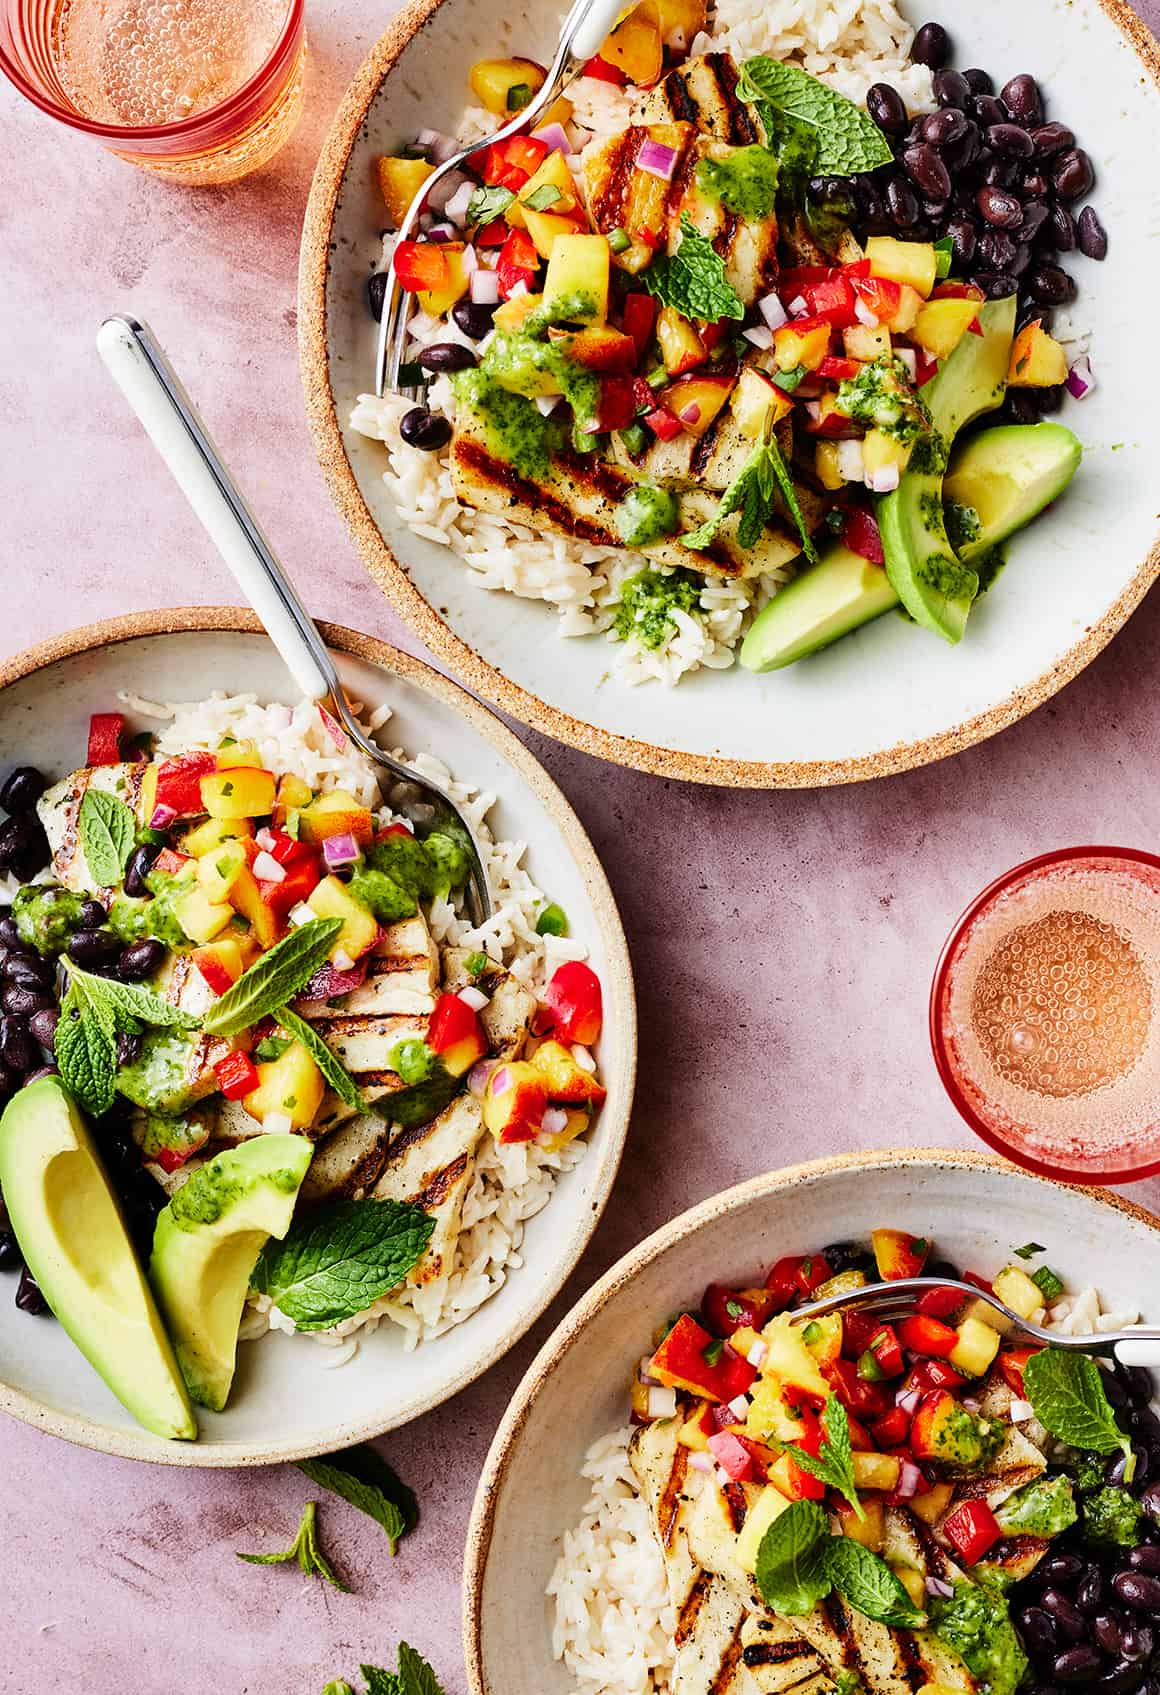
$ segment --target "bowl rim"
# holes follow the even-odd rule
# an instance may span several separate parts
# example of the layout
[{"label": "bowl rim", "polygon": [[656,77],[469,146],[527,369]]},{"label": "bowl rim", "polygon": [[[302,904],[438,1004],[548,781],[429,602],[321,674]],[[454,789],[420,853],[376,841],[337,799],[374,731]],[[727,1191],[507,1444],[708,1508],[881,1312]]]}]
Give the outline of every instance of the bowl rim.
[{"label": "bowl rim", "polygon": [[987,1170],[1011,1174],[1049,1188],[1069,1188],[1152,1229],[1160,1240],[1160,1218],[1137,1203],[1102,1188],[1079,1184],[1065,1185],[1015,1165],[993,1153],[952,1148],[924,1147],[899,1149],[882,1148],[829,1156],[767,1172],[720,1191],[670,1220],[626,1253],[586,1292],[555,1329],[531,1363],[512,1396],[485,1459],[468,1524],[462,1579],[462,1633],[469,1695],[499,1695],[483,1678],[483,1587],[498,1504],[517,1443],[545,1383],[563,1359],[582,1340],[590,1320],[645,1267],[719,1216],[744,1210],[755,1202],[839,1171],[864,1171],[868,1176],[885,1168],[944,1166],[951,1172]]},{"label": "bowl rim", "polygon": [[[757,761],[665,748],[600,728],[552,705],[514,682],[458,635],[420,591],[378,527],[361,492],[342,439],[328,363],[327,281],[334,253],[333,226],[350,156],[376,94],[409,43],[447,0],[409,0],[361,63],[341,102],[324,141],[313,176],[301,237],[297,313],[300,368],[309,425],[328,490],[351,534],[366,569],[394,607],[433,652],[481,697],[555,740],[629,768],[669,778],[750,789],[831,786],[898,774],[949,756],[986,739],[1022,719],[1076,678],[1097,656],[1128,619],[1160,572],[1160,532],[1116,601],[1048,670],[956,727],[867,755],[822,761]],[[1160,94],[1160,45],[1125,0],[1095,0],[1141,62],[1146,81]]]},{"label": "bowl rim", "polygon": [[[580,869],[610,956],[606,996],[616,1009],[617,1046],[614,1061],[626,1081],[622,1112],[608,1118],[603,1150],[587,1174],[591,1184],[591,1200],[551,1274],[539,1284],[532,1304],[483,1359],[470,1363],[437,1393],[420,1396],[380,1417],[336,1424],[321,1441],[177,1443],[132,1430],[108,1427],[87,1416],[47,1409],[35,1397],[0,1380],[0,1412],[69,1442],[119,1457],[189,1468],[238,1468],[285,1462],[331,1452],[381,1436],[433,1410],[469,1386],[501,1359],[542,1315],[573,1272],[604,1213],[618,1173],[630,1123],[637,1070],[637,1015],[630,951],[613,892],[596,850],[567,798],[539,762],[507,726],[451,679],[391,645],[335,623],[318,623],[328,647],[406,679],[461,714],[518,771],[551,816]],[[0,689],[76,655],[143,638],[194,633],[265,634],[258,617],[248,610],[225,605],[154,610],[111,618],[56,635],[0,663]]]}]

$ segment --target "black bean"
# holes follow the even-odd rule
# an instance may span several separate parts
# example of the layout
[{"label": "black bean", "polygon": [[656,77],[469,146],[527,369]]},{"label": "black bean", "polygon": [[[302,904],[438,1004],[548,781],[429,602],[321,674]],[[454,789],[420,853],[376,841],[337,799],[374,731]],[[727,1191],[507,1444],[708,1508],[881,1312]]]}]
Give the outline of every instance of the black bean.
[{"label": "black bean", "polygon": [[166,949],[160,941],[150,938],[134,943],[123,950],[117,962],[117,975],[128,981],[139,981],[150,976],[159,969],[165,957]]},{"label": "black bean", "polygon": [[932,80],[933,91],[938,105],[942,107],[953,107],[965,109],[972,96],[969,85],[961,74],[951,69],[939,69],[935,74]]},{"label": "black bean", "polygon": [[1076,137],[1068,127],[1059,122],[1051,122],[1034,127],[1031,133],[1036,156],[1044,159],[1051,158],[1076,146]]},{"label": "black bean", "polygon": [[1106,1597],[1106,1583],[1104,1575],[1098,1566],[1091,1566],[1080,1579],[1075,1592],[1076,1605],[1082,1613],[1091,1616],[1100,1613]]},{"label": "black bean", "polygon": [[1087,1623],[1073,1601],[1061,1590],[1052,1586],[1045,1589],[1041,1596],[1041,1606],[1054,1620],[1063,1637],[1074,1642],[1083,1641],[1087,1634]]},{"label": "black bean", "polygon": [[1154,1575],[1160,1575],[1160,1546],[1141,1544],[1131,1550],[1128,1555],[1128,1563],[1132,1568]]},{"label": "black bean", "polygon": [[370,312],[376,323],[381,319],[388,288],[389,278],[387,272],[376,272],[369,276],[366,286],[367,301]]},{"label": "black bean", "polygon": [[1019,181],[1019,167],[1017,161],[995,154],[990,154],[982,163],[982,181],[987,185],[1003,189],[1013,189]]},{"label": "black bean", "polygon": [[1050,215],[1049,207],[1040,200],[1032,200],[1024,203],[1022,218],[1016,232],[1018,239],[1028,242],[1034,240]]},{"label": "black bean", "polygon": [[953,258],[957,268],[963,268],[970,264],[976,250],[977,242],[977,233],[974,225],[967,217],[959,215],[952,218],[947,225],[947,234],[951,237]]},{"label": "black bean", "polygon": [[1092,1634],[1099,1647],[1109,1656],[1116,1657],[1120,1656],[1123,1627],[1122,1617],[1104,1611],[1092,1620]]},{"label": "black bean", "polygon": [[1021,278],[1031,261],[1031,247],[1023,241],[1017,241],[1014,253],[1007,268],[1009,273],[1017,278]]},{"label": "black bean", "polygon": [[1102,1668],[1101,1657],[1095,1648],[1085,1644],[1071,1648],[1058,1655],[1053,1664],[1053,1675],[1058,1681],[1067,1683],[1086,1682],[1098,1676]]},{"label": "black bean", "polygon": [[986,142],[995,152],[1017,159],[1027,159],[1031,157],[1034,147],[1030,134],[1015,123],[995,123],[986,130]]},{"label": "black bean", "polygon": [[849,1270],[866,1270],[874,1263],[870,1252],[863,1244],[850,1240],[842,1240],[825,1246],[822,1250],[822,1256],[834,1275]]},{"label": "black bean", "polygon": [[1021,1632],[1031,1652],[1042,1658],[1052,1657],[1059,1649],[1059,1636],[1054,1620],[1041,1607],[1028,1607],[1019,1614],[1018,1621]]},{"label": "black bean", "polygon": [[53,967],[50,962],[41,960],[38,956],[29,956],[22,953],[14,953],[9,955],[4,967],[4,976],[7,981],[33,990],[46,991],[51,987]]},{"label": "black bean", "polygon": [[888,213],[893,223],[900,228],[910,229],[919,221],[920,209],[918,198],[913,189],[900,172],[886,184],[885,199]]},{"label": "black bean", "polygon": [[1126,1366],[1117,1360],[1112,1363],[1117,1377],[1126,1387],[1130,1400],[1135,1404],[1146,1405],[1152,1400],[1156,1389],[1151,1373],[1147,1368],[1136,1366]]},{"label": "black bean", "polygon": [[1122,1632],[1122,1654],[1125,1659],[1134,1662],[1147,1662],[1151,1660],[1155,1645],[1155,1634],[1153,1626],[1146,1622],[1133,1624]]},{"label": "black bean", "polygon": [[1002,229],[987,229],[982,234],[978,243],[978,263],[982,268],[995,271],[1010,271],[1017,251],[1016,241]]},{"label": "black bean", "polygon": [[1141,1437],[1149,1447],[1160,1447],[1160,1420],[1149,1406],[1133,1406],[1125,1417],[1130,1430]]},{"label": "black bean", "polygon": [[1043,123],[1043,104],[1038,85],[1033,77],[1026,73],[1017,76],[1008,81],[1000,91],[1000,97],[1010,116],[1016,121],[1029,126],[1037,126]]},{"label": "black bean", "polygon": [[456,342],[442,342],[428,345],[421,350],[418,356],[418,363],[425,370],[436,372],[457,372],[474,367],[478,363],[476,353]]},{"label": "black bean", "polygon": [[1054,306],[1064,304],[1074,298],[1076,290],[1074,281],[1061,267],[1040,261],[1028,274],[1027,285],[1031,296],[1041,304]]},{"label": "black bean", "polygon": [[39,1051],[32,1037],[28,1024],[24,1018],[10,1014],[0,1017],[0,1058],[9,1071],[22,1075],[38,1063]]},{"label": "black bean", "polygon": [[24,946],[15,922],[10,915],[0,919],[0,946],[7,948],[20,948]]},{"label": "black bean", "polygon": [[897,91],[891,85],[879,82],[869,87],[866,97],[867,110],[874,123],[887,135],[900,135],[906,130],[909,120],[905,104]]},{"label": "black bean", "polygon": [[1047,178],[1041,170],[1033,169],[1024,173],[1018,185],[1021,193],[1025,196],[1035,201],[1046,201],[1050,193],[1051,186]]},{"label": "black bean", "polygon": [[993,80],[989,73],[979,67],[972,67],[967,69],[962,73],[973,93],[977,95],[989,95],[993,93],[994,85]]},{"label": "black bean", "polygon": [[939,148],[958,142],[968,133],[969,121],[963,111],[955,107],[946,107],[926,117],[923,124],[922,136],[925,141]]},{"label": "black bean", "polygon": [[1160,1526],[1160,1481],[1150,1485],[1144,1492],[1140,1498],[1140,1505],[1144,1513],[1155,1525]]},{"label": "black bean", "polygon": [[1044,232],[1044,240],[1058,252],[1069,252],[1074,250],[1077,244],[1077,235],[1075,223],[1068,209],[1061,204],[1055,204],[1050,209],[1050,221]]},{"label": "black bean", "polygon": [[923,24],[916,32],[911,49],[911,57],[914,62],[925,65],[936,71],[946,64],[951,55],[952,45],[947,31],[941,24],[932,21]]},{"label": "black bean", "polygon": [[406,412],[400,423],[400,434],[408,444],[425,451],[439,451],[450,441],[452,430],[451,422],[441,415],[434,413],[421,405]]},{"label": "black bean", "polygon": [[33,1014],[29,1021],[29,1030],[34,1039],[44,1048],[52,1049],[60,1014],[57,1007],[47,1007]]},{"label": "black bean", "polygon": [[26,988],[15,984],[8,984],[0,993],[0,1007],[6,1015],[22,1019],[26,1019],[36,1012],[53,1004],[51,996],[40,990]]},{"label": "black bean", "polygon": [[1078,241],[1081,251],[1088,257],[1094,260],[1102,260],[1106,257],[1108,249],[1108,239],[1106,231],[1098,215],[1092,206],[1088,205],[1080,212],[1077,222]]},{"label": "black bean", "polygon": [[459,328],[473,340],[482,340],[490,331],[493,326],[494,315],[497,308],[496,304],[477,303],[465,298],[456,303],[452,310],[452,318]]},{"label": "black bean", "polygon": [[74,933],[69,941],[67,951],[70,958],[83,968],[92,970],[110,966],[120,955],[122,944],[116,936],[107,930],[83,930]]},{"label": "black bean", "polygon": [[1001,101],[990,93],[977,95],[972,103],[973,114],[979,125],[985,128],[1008,121],[1007,113]]},{"label": "black bean", "polygon": [[[1129,1461],[1127,1454],[1119,1453],[1109,1461],[1105,1469],[1105,1482],[1111,1487],[1125,1487],[1125,1475]],[[1131,1450],[1134,1467],[1133,1478],[1139,1485],[1147,1481],[1149,1462],[1148,1452],[1141,1443],[1133,1443]],[[1127,1403],[1126,1391],[1121,1384],[1109,1381],[1107,1389],[1115,1388],[1124,1398],[1121,1407]]]},{"label": "black bean", "polygon": [[1023,214],[1022,204],[1015,196],[997,187],[986,185],[976,192],[976,205],[985,222],[999,228],[1013,228],[1021,222]]},{"label": "black bean", "polygon": [[106,923],[107,912],[101,902],[95,899],[86,899],[82,904],[79,910],[79,929],[88,930],[100,928]]},{"label": "black bean", "polygon": [[907,173],[923,194],[932,199],[948,198],[951,192],[951,179],[945,163],[929,143],[921,143],[905,150],[902,156],[902,163]]},{"label": "black bean", "polygon": [[1062,407],[1066,388],[1062,384],[1036,389],[1041,411],[1048,413],[1058,412]]},{"label": "black bean", "polygon": [[117,1063],[119,1067],[128,1066],[135,1064],[141,1053],[143,1045],[142,1035],[121,1033],[117,1036],[116,1043]]},{"label": "black bean", "polygon": [[1040,420],[1040,409],[1033,390],[1009,389],[1005,401],[1002,414],[1004,421],[1019,425],[1032,425]]},{"label": "black bean", "polygon": [[1097,1678],[1091,1687],[1102,1695],[1129,1695],[1141,1686],[1145,1673],[1145,1666],[1127,1661],[1116,1662],[1111,1669],[1104,1672]]},{"label": "black bean", "polygon": [[1094,169],[1089,155],[1082,149],[1074,148],[1064,153],[1055,160],[1051,175],[1057,193],[1062,200],[1072,202],[1090,193],[1095,181]]},{"label": "black bean", "polygon": [[9,814],[13,814],[30,811],[47,787],[46,779],[37,768],[30,766],[21,766],[12,771],[0,790],[0,807]]},{"label": "black bean", "polygon": [[32,1275],[26,1266],[22,1268],[14,1303],[21,1310],[32,1315],[40,1315],[48,1312],[48,1305]]},{"label": "black bean", "polygon": [[[952,174],[965,170],[977,160],[982,150],[982,138],[978,127],[975,123],[968,121],[966,131],[958,140],[942,149],[943,156]],[[948,107],[947,111],[955,110]]]},{"label": "black bean", "polygon": [[14,865],[21,856],[26,852],[36,826],[33,815],[20,814],[9,818],[0,827],[0,868],[6,869]]},{"label": "black bean", "polygon": [[23,1259],[14,1233],[8,1228],[0,1230],[0,1269],[9,1271],[19,1269],[23,1264]]},{"label": "black bean", "polygon": [[1124,1571],[1116,1574],[1112,1580],[1112,1586],[1118,1598],[1128,1607],[1155,1617],[1160,1616],[1160,1578],[1138,1571]]},{"label": "black bean", "polygon": [[145,879],[151,870],[160,850],[156,845],[144,842],[133,849],[126,864],[124,883],[125,893],[135,898],[145,897],[149,892]]},{"label": "black bean", "polygon": [[43,828],[34,814],[28,814],[8,822],[25,825],[25,833],[20,843],[10,853],[8,868],[20,883],[27,883],[49,864],[52,856],[48,840]]}]

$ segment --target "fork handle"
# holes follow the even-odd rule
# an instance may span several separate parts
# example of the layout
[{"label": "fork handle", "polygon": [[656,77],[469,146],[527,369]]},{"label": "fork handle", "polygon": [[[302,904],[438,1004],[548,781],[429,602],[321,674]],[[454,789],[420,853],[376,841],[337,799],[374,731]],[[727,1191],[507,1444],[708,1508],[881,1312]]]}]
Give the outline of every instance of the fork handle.
[{"label": "fork handle", "polygon": [[337,673],[316,627],[289,581],[167,357],[147,326],[130,317],[116,316],[104,321],[97,335],[98,352],[269,635],[299,690],[310,700],[341,699]]},{"label": "fork handle", "polygon": [[1119,1364],[1127,1366],[1137,1366],[1156,1369],[1160,1368],[1160,1339],[1153,1338],[1136,1340],[1130,1339],[1117,1342],[1112,1350]]}]

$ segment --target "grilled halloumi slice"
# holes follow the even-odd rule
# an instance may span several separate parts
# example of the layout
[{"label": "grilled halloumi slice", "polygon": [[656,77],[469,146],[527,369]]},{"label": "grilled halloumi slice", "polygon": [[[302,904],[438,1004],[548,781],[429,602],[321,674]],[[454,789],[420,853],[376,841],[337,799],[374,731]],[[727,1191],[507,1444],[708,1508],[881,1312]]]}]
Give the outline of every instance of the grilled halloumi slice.
[{"label": "grilled halloumi slice", "polygon": [[759,125],[751,108],[737,97],[738,70],[729,53],[709,53],[687,60],[641,96],[632,112],[633,122],[646,125],[665,123],[690,123],[703,134],[736,145],[750,145],[762,140]]},{"label": "grilled halloumi slice", "polygon": [[359,1114],[325,1136],[316,1145],[314,1155],[299,1192],[299,1203],[308,1206],[341,1199],[362,1199],[371,1190],[383,1171],[388,1154],[389,1126],[377,1115]]},{"label": "grilled halloumi slice", "polygon": [[788,1622],[768,1612],[759,1615],[749,1612],[744,1620],[741,1633],[742,1650],[741,1663],[748,1672],[757,1695],[782,1695],[791,1688],[794,1695],[830,1695],[836,1686],[819,1656]]},{"label": "grilled halloumi slice", "polygon": [[53,856],[52,867],[56,879],[64,886],[79,893],[96,893],[100,888],[89,870],[80,840],[79,813],[88,789],[115,795],[139,818],[142,786],[147,765],[142,762],[123,762],[119,764],[78,769],[46,791],[37,803],[37,812],[46,833]]},{"label": "grilled halloumi slice", "polygon": [[[494,1058],[509,1060],[520,1057],[527,1039],[536,1004],[534,996],[503,967],[496,964],[479,980],[478,987],[489,997],[487,1005],[478,1013],[488,1041],[489,1055]],[[472,950],[450,947],[443,954],[443,987],[448,992],[457,992],[475,981],[465,967]]]},{"label": "grilled halloumi slice", "polygon": [[429,1124],[401,1131],[390,1145],[382,1172],[372,1191],[373,1199],[408,1202],[422,1207],[435,1220],[435,1228],[427,1249],[407,1280],[410,1285],[423,1284],[447,1273],[460,1229],[464,1198],[474,1175],[474,1154],[483,1133],[480,1103],[471,1094],[460,1095]]},{"label": "grilled halloumi slice", "polygon": [[332,1005],[318,1003],[304,1004],[304,1015],[314,1021],[328,1019],[338,1009],[345,1017],[429,1014],[433,1011],[439,976],[439,955],[423,913],[418,913],[388,926],[370,956],[365,982]]}]

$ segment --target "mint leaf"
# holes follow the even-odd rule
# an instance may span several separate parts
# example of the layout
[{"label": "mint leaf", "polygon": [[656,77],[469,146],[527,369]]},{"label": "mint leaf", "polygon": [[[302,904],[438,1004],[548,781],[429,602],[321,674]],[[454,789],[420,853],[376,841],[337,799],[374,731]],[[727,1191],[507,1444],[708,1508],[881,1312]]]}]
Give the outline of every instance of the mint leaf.
[{"label": "mint leaf", "polygon": [[501,216],[516,198],[512,190],[500,185],[477,188],[470,197],[466,215],[468,225],[487,224]]},{"label": "mint leaf", "polygon": [[341,1592],[349,1592],[348,1586],[337,1576],[321,1551],[317,1536],[316,1502],[308,1502],[304,1508],[298,1531],[294,1541],[288,1549],[268,1554],[256,1554],[237,1552],[236,1557],[248,1563],[263,1565],[283,1563],[296,1559],[304,1575],[321,1577]]},{"label": "mint leaf", "polygon": [[762,1538],[756,1561],[756,1582],[766,1604],[776,1612],[789,1616],[805,1615],[829,1592],[831,1585],[825,1562],[828,1528],[827,1515],[818,1503],[798,1500],[781,1513]]},{"label": "mint leaf", "polygon": [[687,316],[714,323],[724,318],[743,320],[745,308],[726,276],[724,263],[708,239],[699,233],[686,215],[682,215],[680,227],[682,238],[674,255],[658,254],[639,278],[644,287],[664,304]]},{"label": "mint leaf", "polygon": [[371,1446],[359,1445],[332,1455],[299,1462],[299,1468],[316,1484],[333,1492],[380,1524],[388,1538],[393,1556],[399,1541],[418,1521],[418,1504],[413,1491],[401,1481],[386,1460]]},{"label": "mint leaf", "polygon": [[855,1487],[848,1416],[845,1409],[835,1395],[829,1394],[822,1415],[823,1439],[818,1456],[813,1456],[796,1444],[783,1444],[783,1450],[791,1455],[800,1468],[839,1492],[849,1501],[860,1520],[865,1516]]},{"label": "mint leaf", "polygon": [[818,556],[799,504],[791,476],[776,438],[771,435],[768,444],[770,466],[785,503],[793,519],[801,540],[803,553],[811,565],[818,564]]},{"label": "mint leaf", "polygon": [[849,1537],[838,1535],[829,1538],[825,1548],[825,1570],[834,1587],[848,1604],[868,1618],[891,1626],[913,1628],[925,1622],[925,1614],[915,1607],[896,1575],[881,1557]]},{"label": "mint leaf", "polygon": [[142,1024],[157,1028],[194,1029],[198,1020],[143,985],[94,975],[69,962],[69,979],[80,984],[90,1001],[109,1008],[118,1027],[123,1029],[125,1020],[137,1020]]},{"label": "mint leaf", "polygon": [[1024,1393],[1040,1422],[1057,1439],[1071,1446],[1103,1454],[1119,1448],[1130,1458],[1124,1481],[1131,1482],[1134,1456],[1128,1436],[1120,1430],[1104,1388],[1101,1370],[1089,1357],[1079,1352],[1050,1347],[1030,1355],[1023,1373]]},{"label": "mint leaf", "polygon": [[362,1311],[400,1284],[425,1252],[435,1223],[419,1206],[391,1201],[339,1201],[293,1223],[283,1241],[269,1240],[259,1256],[252,1278],[253,1287],[269,1296],[301,1331],[325,1330]]},{"label": "mint leaf", "polygon": [[115,1095],[116,1059],[116,1025],[112,1009],[107,1002],[91,1000],[82,981],[71,976],[54,1039],[55,1058],[64,1084],[86,1110],[98,1117],[111,1109]]},{"label": "mint leaf", "polygon": [[366,1683],[366,1695],[407,1695],[401,1678],[394,1673],[364,1664],[360,1668]]},{"label": "mint leaf", "polygon": [[278,1011],[303,987],[326,958],[343,923],[340,918],[310,920],[294,930],[256,961],[210,1008],[202,1022],[206,1033],[231,1035]]},{"label": "mint leaf", "polygon": [[678,537],[684,546],[696,550],[706,549],[712,545],[725,520],[736,510],[744,512],[737,540],[742,541],[741,528],[751,538],[745,545],[752,546],[758,538],[772,508],[773,487],[764,443],[760,443],[753,451],[734,480],[725,491],[714,514],[697,528]]},{"label": "mint leaf", "polygon": [[323,1689],[322,1695],[355,1695],[354,1689],[344,1680],[340,1679],[329,1682]]},{"label": "mint leaf", "polygon": [[399,1672],[403,1695],[444,1695],[444,1691],[430,1665],[403,1640],[398,1648]]},{"label": "mint leaf", "polygon": [[760,55],[743,63],[736,93],[743,101],[766,104],[780,117],[813,132],[816,150],[811,163],[811,174],[849,176],[871,171],[892,162],[892,151],[880,129],[862,108],[799,68]]},{"label": "mint leaf", "polygon": [[134,846],[136,827],[134,816],[126,804],[113,794],[90,787],[83,797],[78,816],[78,831],[86,862],[93,879],[100,887],[109,888],[120,882],[124,866]]},{"label": "mint leaf", "polygon": [[357,1112],[364,1112],[368,1109],[357,1083],[342,1063],[307,1021],[303,1019],[289,1007],[282,1007],[275,1015],[278,1023],[307,1049],[328,1085],[348,1107]]}]

